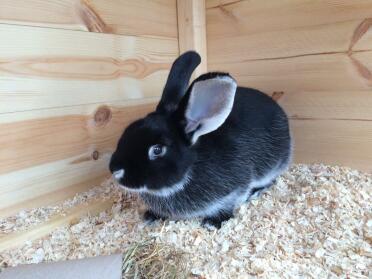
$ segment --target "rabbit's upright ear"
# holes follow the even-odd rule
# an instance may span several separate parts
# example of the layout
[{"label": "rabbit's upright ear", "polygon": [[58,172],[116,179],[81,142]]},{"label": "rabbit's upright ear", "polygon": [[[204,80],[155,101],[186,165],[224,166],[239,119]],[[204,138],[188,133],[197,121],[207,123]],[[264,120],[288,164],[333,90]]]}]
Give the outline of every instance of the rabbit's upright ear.
[{"label": "rabbit's upright ear", "polygon": [[189,51],[184,53],[176,59],[172,66],[165,86],[163,92],[161,99],[156,109],[157,112],[166,113],[171,113],[175,111],[186,92],[189,82],[191,76],[196,67],[200,64],[201,60],[200,56],[197,52],[193,51]]},{"label": "rabbit's upright ear", "polygon": [[199,137],[215,130],[223,124],[229,115],[232,109],[237,86],[236,82],[230,75],[222,73],[211,73],[200,76],[192,85],[188,102],[185,112],[186,125],[185,130],[186,134],[191,135],[191,139],[192,143],[195,143]]}]

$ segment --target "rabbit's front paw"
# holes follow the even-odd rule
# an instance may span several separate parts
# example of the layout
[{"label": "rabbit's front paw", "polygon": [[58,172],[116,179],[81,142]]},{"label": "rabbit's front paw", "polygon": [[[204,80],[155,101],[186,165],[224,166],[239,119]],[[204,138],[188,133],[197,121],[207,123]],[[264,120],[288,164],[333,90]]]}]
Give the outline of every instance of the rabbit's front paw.
[{"label": "rabbit's front paw", "polygon": [[155,221],[160,219],[162,220],[166,219],[164,217],[160,216],[159,215],[155,213],[150,210],[147,210],[144,214],[143,219],[144,217],[144,220],[148,223],[153,223]]},{"label": "rabbit's front paw", "polygon": [[213,216],[207,217],[202,220],[202,226],[207,228],[208,229],[220,229],[222,224],[222,222],[226,221],[233,217],[233,213],[232,212],[226,213],[228,212],[219,212],[219,213]]}]

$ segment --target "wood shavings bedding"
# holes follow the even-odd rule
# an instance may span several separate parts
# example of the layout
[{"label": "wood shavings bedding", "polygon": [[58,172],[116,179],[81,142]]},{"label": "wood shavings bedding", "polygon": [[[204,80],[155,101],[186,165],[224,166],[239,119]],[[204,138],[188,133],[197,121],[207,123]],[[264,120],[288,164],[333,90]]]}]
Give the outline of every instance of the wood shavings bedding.
[{"label": "wood shavings bedding", "polygon": [[112,184],[112,181],[108,180],[100,186],[94,187],[88,191],[77,195],[72,199],[67,200],[60,205],[50,206],[28,210],[24,210],[19,212],[15,215],[0,219],[0,234],[6,234],[12,232],[25,230],[31,227],[44,222],[48,221],[51,216],[58,214],[64,214],[70,209],[80,204],[87,203],[93,200],[101,200],[108,199],[112,197],[119,197],[118,192],[119,191],[116,186]]},{"label": "wood shavings bedding", "polygon": [[[24,263],[36,263],[46,261],[55,261],[124,252],[133,244],[152,238],[160,245],[171,247],[185,255],[186,265],[191,274],[209,278],[246,278],[259,276],[265,278],[372,278],[372,175],[345,168],[320,165],[295,165],[277,181],[276,185],[264,193],[257,199],[243,205],[236,213],[236,217],[226,222],[220,230],[210,231],[201,227],[198,220],[157,222],[146,227],[141,219],[143,207],[138,200],[120,192],[116,187],[109,182],[92,190],[88,195],[90,199],[114,196],[117,201],[111,211],[102,213],[98,216],[85,217],[72,226],[58,229],[45,238],[4,253],[0,257],[3,264],[13,266]],[[1,221],[1,230],[8,232],[25,229],[46,219],[42,215],[31,222],[23,222],[23,217],[19,215]],[[76,197],[76,201],[84,201],[86,193]],[[52,210],[53,214],[61,211],[58,207]],[[12,228],[11,223],[16,223]]]}]

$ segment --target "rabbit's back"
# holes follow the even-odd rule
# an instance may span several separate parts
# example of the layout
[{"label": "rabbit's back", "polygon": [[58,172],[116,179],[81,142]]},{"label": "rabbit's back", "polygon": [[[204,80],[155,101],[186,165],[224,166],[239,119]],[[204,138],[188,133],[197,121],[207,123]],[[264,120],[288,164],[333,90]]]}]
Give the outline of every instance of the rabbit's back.
[{"label": "rabbit's back", "polygon": [[[288,119],[282,108],[269,96],[257,90],[248,88],[238,87],[235,98],[233,108],[227,120],[219,129],[200,139],[199,152],[202,156],[210,157],[211,156],[208,152],[214,154],[221,164],[225,165],[233,162],[239,167],[242,162],[242,168],[249,167],[252,175],[259,177],[265,174],[268,170],[273,168],[278,165],[286,164],[290,161],[291,153],[291,138],[289,128]],[[224,163],[226,157],[231,159]]]}]

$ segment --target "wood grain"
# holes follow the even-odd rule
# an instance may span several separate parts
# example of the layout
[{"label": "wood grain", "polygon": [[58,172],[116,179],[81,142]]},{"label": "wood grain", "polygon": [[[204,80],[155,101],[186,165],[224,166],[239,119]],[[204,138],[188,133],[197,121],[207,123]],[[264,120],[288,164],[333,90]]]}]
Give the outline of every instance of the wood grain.
[{"label": "wood grain", "polygon": [[4,113],[67,106],[124,100],[148,98],[160,95],[163,87],[171,64],[178,54],[178,43],[175,39],[122,36],[28,27],[4,25],[0,25],[0,35],[3,39],[0,45],[0,114]]},{"label": "wood grain", "polygon": [[370,91],[372,88],[367,72],[371,71],[369,60],[372,59],[372,51],[367,51],[354,56],[361,64],[357,64],[346,54],[339,53],[333,54],[324,54],[286,58],[237,62],[218,64],[209,63],[209,70],[222,70],[230,72],[238,81],[240,85],[257,88],[267,92],[282,91],[291,93],[302,91],[344,91],[348,90],[353,91]]},{"label": "wood grain", "polygon": [[[244,33],[227,39],[224,37],[209,37],[208,42],[208,53],[210,57],[210,64],[222,64],[226,62],[238,62],[254,60],[263,60],[284,58],[291,58],[301,56],[321,54],[330,54],[339,53],[350,54],[368,50],[372,50],[372,36],[362,36],[364,42],[351,46],[354,34],[358,32],[358,28],[362,21],[360,20],[355,20],[323,25],[299,27],[293,29],[266,31],[268,32]],[[356,37],[355,44],[360,40]]]},{"label": "wood grain", "polygon": [[206,7],[207,9],[214,8],[220,6],[222,6],[235,3],[242,1],[243,0],[206,0]]},{"label": "wood grain", "polygon": [[[37,192],[31,192],[34,194],[30,197],[25,198],[22,194],[18,196],[6,207],[1,208],[0,213],[0,218],[5,218],[14,215],[23,210],[29,210],[31,209],[60,204],[71,198],[75,196],[75,194],[85,192],[94,187],[99,185],[110,176],[107,174],[101,177],[93,176],[86,177],[78,176],[75,177],[77,184],[65,185],[61,188],[57,190],[53,189],[52,187],[48,187],[49,191],[42,195]],[[49,179],[54,179],[54,176],[49,176]],[[21,189],[27,192],[27,188]],[[14,186],[14,190],[18,189]],[[108,166],[104,166],[105,168]]]},{"label": "wood grain", "polygon": [[[263,2],[253,1],[242,1],[230,5],[207,10],[208,54],[210,58],[208,62],[213,65],[228,62],[239,62],[251,60],[288,58],[307,55],[333,53],[349,53],[371,50],[372,38],[370,34],[372,2],[360,1],[326,1],[287,1],[283,2],[277,1],[267,1]],[[310,14],[315,18],[319,17],[318,21],[308,19]],[[267,21],[262,27],[260,23],[263,18]],[[345,8],[350,9],[350,13],[345,13]],[[332,16],[327,15],[325,11],[329,12]],[[287,20],[292,17],[292,21]],[[365,10],[360,9],[363,6]]]},{"label": "wood grain", "polygon": [[349,46],[349,50],[354,51],[356,51],[370,48],[371,43],[372,39],[372,16],[361,21],[359,25],[354,31],[354,33]]},{"label": "wood grain", "polygon": [[239,1],[226,5],[213,8],[207,9],[207,32],[208,42],[210,38],[221,37],[232,37],[244,34],[253,34],[283,30],[293,30],[300,28],[325,25],[348,21],[359,20],[361,21],[371,17],[372,2],[369,0],[327,0],[323,1],[291,0],[280,1],[274,0],[268,0],[264,1],[258,0],[252,0],[248,1]]},{"label": "wood grain", "polygon": [[[110,156],[110,152],[101,153],[98,159],[94,160],[92,154],[88,153],[66,159],[43,164],[0,175],[0,216],[8,215],[17,208],[18,211],[23,209],[49,205],[69,196],[68,194],[74,194],[89,187],[97,186],[102,181],[104,177],[108,177],[108,164]],[[66,191],[68,187],[70,193],[61,193],[61,190]]]},{"label": "wood grain", "polygon": [[47,235],[59,227],[68,226],[73,223],[78,221],[82,217],[86,215],[95,215],[101,212],[112,208],[113,202],[112,200],[106,200],[104,201],[97,201],[91,202],[87,204],[83,204],[74,208],[65,215],[55,216],[45,223],[36,226],[26,231],[22,231],[10,234],[0,238],[0,252],[13,248],[24,245],[26,241],[33,241],[41,238]]},{"label": "wood grain", "polygon": [[159,0],[155,1],[141,0],[133,1],[129,0],[24,0],[1,0],[0,19],[0,23],[27,25],[75,30],[141,36],[162,36],[172,38],[177,38],[177,25],[176,0]]},{"label": "wood grain", "polygon": [[310,163],[314,162],[346,165],[370,171],[372,152],[370,139],[372,128],[372,64],[372,2],[364,0],[307,1],[303,0],[269,1],[254,0],[246,1],[222,1],[208,0],[207,5],[207,27],[208,71],[218,70],[230,72],[238,81],[240,85],[259,89],[270,95],[284,107],[291,119],[295,141],[295,156],[298,162]]},{"label": "wood grain", "polygon": [[79,192],[84,191],[102,182],[108,175],[108,161],[118,139],[127,125],[152,110],[161,94],[170,66],[179,53],[176,0],[147,1],[111,0],[11,0],[1,0],[0,16],[0,146],[0,216],[4,217],[22,210],[61,202]]},{"label": "wood grain", "polygon": [[316,163],[333,164],[352,167],[358,169],[372,173],[372,154],[371,150],[372,142],[372,120],[365,121],[310,119],[298,119],[290,121],[295,141],[295,162],[302,163]]},{"label": "wood grain", "polygon": [[90,116],[93,122],[96,111],[101,107],[120,107],[124,108],[128,106],[139,106],[149,104],[154,104],[158,102],[160,97],[147,98],[130,100],[122,100],[110,102],[102,102],[83,104],[84,105],[68,106],[54,107],[45,109],[33,110],[29,110],[21,111],[13,113],[8,113],[0,114],[0,124],[8,124],[12,122],[19,122],[26,121],[32,119],[44,119],[48,118],[68,116],[75,115],[83,115]]},{"label": "wood grain", "polygon": [[4,174],[10,172],[34,166],[98,151],[101,154],[112,151],[125,126],[134,120],[144,115],[154,108],[154,103],[140,105],[121,107],[108,107],[112,115],[110,120],[104,125],[97,125],[93,115],[67,115],[55,117],[27,120],[18,122],[4,123],[0,123],[0,144],[2,148],[0,151],[0,174]]},{"label": "wood grain", "polygon": [[205,0],[177,0],[178,25],[179,41],[179,45],[180,53],[190,50],[194,50],[198,52],[202,58],[202,62],[197,68],[194,73],[194,78],[202,74],[207,72],[207,57],[206,34]]},{"label": "wood grain", "polygon": [[[307,119],[311,118],[321,120],[359,120],[364,121],[372,120],[372,115],[371,111],[372,105],[372,90],[368,91],[311,91],[281,92],[281,96],[277,98],[277,100],[291,118]],[[274,95],[280,91],[270,93]]]},{"label": "wood grain", "polygon": [[143,116],[155,107],[154,99],[131,102],[125,101],[113,104],[89,105],[59,108],[47,110],[28,111],[20,113],[15,113],[17,121],[9,114],[0,114],[0,126],[2,130],[0,156],[0,217],[8,216],[21,210],[54,204],[61,202],[79,192],[85,191],[94,186],[99,185],[108,175],[108,162],[117,142],[125,127],[132,121]]}]

